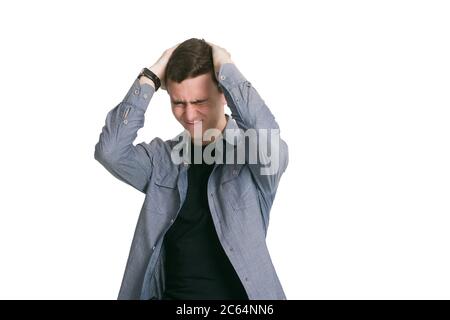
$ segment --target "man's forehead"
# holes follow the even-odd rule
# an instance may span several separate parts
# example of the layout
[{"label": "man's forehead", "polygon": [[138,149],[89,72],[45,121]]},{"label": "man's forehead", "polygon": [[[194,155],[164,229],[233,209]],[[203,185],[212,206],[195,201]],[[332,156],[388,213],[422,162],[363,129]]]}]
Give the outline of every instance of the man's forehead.
[{"label": "man's forehead", "polygon": [[174,90],[169,93],[170,99],[173,103],[179,102],[186,103],[188,102],[193,103],[207,100],[209,97],[209,91],[197,92],[185,92],[181,93],[176,91],[177,90]]},{"label": "man's forehead", "polygon": [[208,98],[211,93],[213,83],[210,78],[209,80],[202,75],[197,77],[183,80],[180,84],[169,80],[168,86],[169,85],[168,91],[170,98],[172,102],[186,102],[190,101],[192,103],[196,101],[208,99]]}]

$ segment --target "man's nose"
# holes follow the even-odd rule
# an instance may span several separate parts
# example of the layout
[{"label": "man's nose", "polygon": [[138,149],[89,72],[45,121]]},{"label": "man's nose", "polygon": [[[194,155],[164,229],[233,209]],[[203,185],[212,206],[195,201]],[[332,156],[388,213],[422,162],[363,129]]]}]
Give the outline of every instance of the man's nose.
[{"label": "man's nose", "polygon": [[185,116],[186,120],[191,122],[192,121],[197,120],[196,117],[197,112],[195,107],[193,104],[187,103],[185,109]]}]

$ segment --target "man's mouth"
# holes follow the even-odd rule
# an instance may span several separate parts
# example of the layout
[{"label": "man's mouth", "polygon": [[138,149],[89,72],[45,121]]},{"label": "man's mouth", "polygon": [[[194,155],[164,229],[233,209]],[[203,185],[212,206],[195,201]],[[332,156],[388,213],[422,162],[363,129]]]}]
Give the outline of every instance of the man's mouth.
[{"label": "man's mouth", "polygon": [[197,125],[201,123],[202,121],[203,120],[199,120],[195,121],[192,122],[184,121],[186,125],[191,126]]}]

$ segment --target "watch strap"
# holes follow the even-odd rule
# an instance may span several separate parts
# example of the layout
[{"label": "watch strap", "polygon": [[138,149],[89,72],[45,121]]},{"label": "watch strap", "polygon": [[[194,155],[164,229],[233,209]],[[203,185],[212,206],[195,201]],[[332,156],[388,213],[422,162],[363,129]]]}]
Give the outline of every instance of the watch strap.
[{"label": "watch strap", "polygon": [[141,76],[145,76],[148,78],[152,80],[155,85],[155,92],[158,90],[161,85],[161,82],[158,76],[150,70],[148,68],[144,67],[138,76],[138,78],[139,80]]}]

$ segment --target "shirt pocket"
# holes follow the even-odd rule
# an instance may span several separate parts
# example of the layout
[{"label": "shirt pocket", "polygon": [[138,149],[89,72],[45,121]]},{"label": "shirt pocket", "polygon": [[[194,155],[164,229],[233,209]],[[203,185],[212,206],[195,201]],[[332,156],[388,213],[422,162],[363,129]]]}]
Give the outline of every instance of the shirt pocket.
[{"label": "shirt pocket", "polygon": [[257,195],[254,189],[253,181],[250,173],[244,165],[238,165],[233,167],[226,170],[222,179],[222,189],[226,192],[226,196],[229,200],[232,208],[237,212],[239,212],[255,206],[257,205]]},{"label": "shirt pocket", "polygon": [[178,177],[177,172],[169,172],[163,175],[159,174],[154,180],[151,184],[150,197],[150,206],[153,213],[173,216],[178,208],[179,204],[179,195],[177,185]]}]

